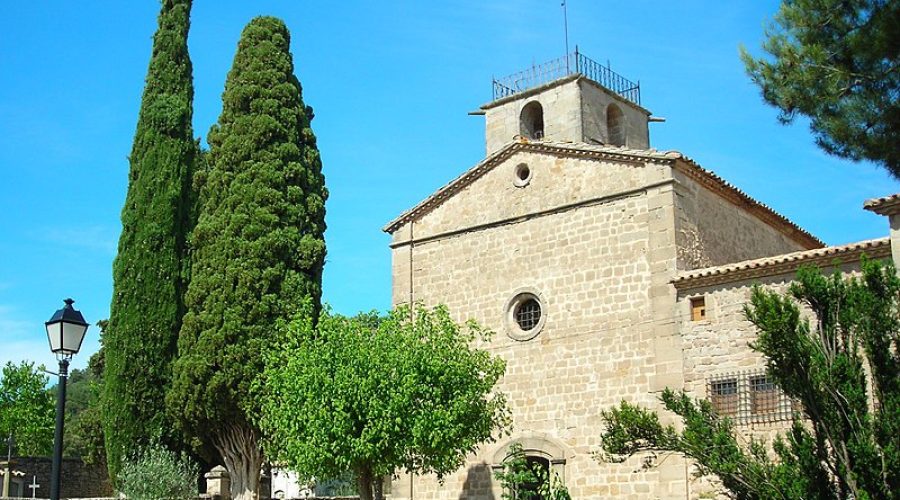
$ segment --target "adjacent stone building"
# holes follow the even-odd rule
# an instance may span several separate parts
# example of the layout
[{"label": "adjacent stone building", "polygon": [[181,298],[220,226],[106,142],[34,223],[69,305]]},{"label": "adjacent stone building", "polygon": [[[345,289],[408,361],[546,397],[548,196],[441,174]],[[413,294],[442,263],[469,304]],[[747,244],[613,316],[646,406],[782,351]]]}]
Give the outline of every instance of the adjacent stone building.
[{"label": "adjacent stone building", "polygon": [[520,442],[529,457],[561,475],[574,498],[697,498],[707,486],[691,479],[689,464],[673,456],[654,469],[641,472],[639,461],[618,465],[602,464],[593,458],[601,432],[600,410],[624,400],[657,407],[657,395],[664,387],[683,388],[711,400],[749,433],[781,429],[790,414],[790,404],[765,377],[763,361],[746,346],[755,333],[741,313],[754,282],[783,288],[801,263],[829,266],[837,259],[848,273],[858,268],[861,254],[887,259],[898,243],[900,202],[896,197],[872,201],[866,208],[892,216],[892,237],[827,248],[820,240],[679,152],[653,150],[649,140],[650,113],[641,106],[638,86],[578,54],[495,83],[495,99],[475,113],[485,115],[487,158],[385,226],[392,239],[393,303],[446,304],[459,321],[472,318],[499,333],[484,347],[508,360],[508,369],[499,389],[508,394],[515,421],[512,435],[471,455],[467,466],[440,484],[434,477],[399,477],[390,487],[393,499],[500,499],[501,489],[491,474],[507,457],[509,445]]}]

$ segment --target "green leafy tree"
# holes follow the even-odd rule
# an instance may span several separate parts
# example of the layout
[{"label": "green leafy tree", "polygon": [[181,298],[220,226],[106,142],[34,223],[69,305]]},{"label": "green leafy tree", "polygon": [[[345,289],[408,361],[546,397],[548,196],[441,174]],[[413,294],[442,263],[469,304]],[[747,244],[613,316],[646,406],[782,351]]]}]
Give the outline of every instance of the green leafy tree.
[{"label": "green leafy tree", "polygon": [[196,482],[199,471],[197,467],[186,454],[177,454],[157,443],[151,443],[138,454],[124,463],[119,474],[120,490],[130,500],[192,500],[197,498]]},{"label": "green leafy tree", "polygon": [[17,454],[25,456],[50,456],[53,444],[55,420],[55,401],[51,393],[47,388],[48,377],[42,373],[43,366],[36,368],[33,363],[24,361],[16,365],[9,361],[3,368],[0,383],[0,434],[3,438],[13,437]]},{"label": "green leafy tree", "polygon": [[[766,356],[768,373],[788,396],[799,402],[802,410],[792,427],[774,441],[770,451],[767,444],[753,439],[747,444],[737,438],[732,421],[718,416],[708,401],[692,399],[684,393],[666,390],[661,398],[665,408],[683,419],[683,428],[662,425],[656,413],[625,403],[602,414],[607,427],[602,438],[603,460],[620,461],[639,452],[677,452],[694,460],[701,474],[716,475],[734,499],[894,499],[900,494],[900,280],[892,266],[864,260],[862,278],[827,277],[812,268],[801,269],[786,296],[757,287],[744,313],[760,332],[752,348]],[[800,303],[815,315],[813,324],[801,313]]]},{"label": "green leafy tree", "polygon": [[305,475],[323,478],[336,477],[349,470],[354,472],[361,500],[380,498],[381,479],[401,469],[419,474],[434,473],[440,477],[463,466],[466,455],[508,428],[510,420],[504,395],[493,390],[505,370],[505,361],[470,346],[475,340],[486,340],[490,333],[471,321],[464,327],[453,322],[445,308],[417,308],[411,317],[410,310],[402,306],[381,319],[373,313],[350,318],[325,313],[316,328],[309,314],[301,314],[275,349],[267,353],[261,426],[267,434],[266,449],[272,459]]},{"label": "green leafy tree", "polygon": [[785,0],[766,34],[767,38],[763,46],[770,58],[755,58],[742,48],[741,56],[752,79],[761,89],[764,100],[779,109],[781,122],[790,123],[797,114],[809,116],[817,144],[828,153],[854,160],[871,160],[882,165],[896,178],[900,179],[900,49],[900,2],[893,0]]},{"label": "green leafy tree", "polygon": [[173,433],[164,408],[165,391],[171,380],[171,364],[177,349],[177,338],[184,312],[183,296],[188,281],[186,240],[191,224],[190,190],[193,165],[198,152],[191,125],[193,96],[192,69],[187,46],[191,0],[163,0],[159,17],[131,155],[128,192],[122,214],[122,230],[113,270],[113,295],[109,325],[103,336],[106,360],[103,393],[103,422],[110,473],[114,478],[125,454],[148,443],[153,436],[161,438],[166,445],[178,448],[182,438]]},{"label": "green leafy tree", "polygon": [[244,28],[223,95],[223,111],[208,135],[210,146],[200,199],[199,219],[192,235],[192,277],[186,297],[187,309],[179,339],[179,355],[174,367],[174,382],[166,401],[181,428],[200,446],[211,446],[230,474],[233,498],[250,499],[257,488],[263,457],[260,448],[260,433],[253,419],[261,402],[250,395],[250,386],[263,369],[263,355],[270,347],[272,337],[287,324],[305,302],[313,304],[311,314],[318,310],[325,253],[325,201],[327,197],[315,137],[310,126],[313,111],[303,104],[300,83],[294,75],[289,33],[282,20],[259,16]]},{"label": "green leafy tree", "polygon": [[87,369],[73,369],[68,381],[63,455],[81,457],[87,464],[106,464],[106,457],[102,421],[102,411],[100,402],[104,359],[103,348],[91,356]]},{"label": "green leafy tree", "polygon": [[500,470],[494,473],[494,477],[499,481],[503,490],[502,500],[571,500],[570,494],[557,473],[550,474],[550,471],[536,463],[529,463],[521,444],[515,443],[510,447],[509,454],[504,461]]}]

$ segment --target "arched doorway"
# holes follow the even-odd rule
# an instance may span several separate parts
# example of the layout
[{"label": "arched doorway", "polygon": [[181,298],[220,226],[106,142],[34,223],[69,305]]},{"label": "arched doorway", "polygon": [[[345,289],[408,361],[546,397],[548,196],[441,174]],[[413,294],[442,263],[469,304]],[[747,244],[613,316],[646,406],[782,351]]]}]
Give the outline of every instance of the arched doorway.
[{"label": "arched doorway", "polygon": [[549,480],[557,484],[565,484],[565,474],[566,454],[561,445],[548,437],[533,434],[512,440],[495,451],[492,468],[494,476],[499,478],[506,474],[507,481],[501,479],[499,485],[508,495],[512,495],[517,500],[545,500],[539,492],[543,483]]}]

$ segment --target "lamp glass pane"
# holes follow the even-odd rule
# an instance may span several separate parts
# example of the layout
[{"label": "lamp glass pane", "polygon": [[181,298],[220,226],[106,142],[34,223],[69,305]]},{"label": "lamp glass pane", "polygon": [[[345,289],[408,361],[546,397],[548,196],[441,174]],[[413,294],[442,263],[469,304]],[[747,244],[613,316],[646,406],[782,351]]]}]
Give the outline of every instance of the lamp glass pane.
[{"label": "lamp glass pane", "polygon": [[62,329],[61,323],[57,322],[46,326],[51,352],[58,352],[62,348],[61,341],[61,327]]},{"label": "lamp glass pane", "polygon": [[85,325],[80,325],[66,322],[62,322],[62,349],[67,352],[75,353],[79,350],[84,335],[87,328]]}]

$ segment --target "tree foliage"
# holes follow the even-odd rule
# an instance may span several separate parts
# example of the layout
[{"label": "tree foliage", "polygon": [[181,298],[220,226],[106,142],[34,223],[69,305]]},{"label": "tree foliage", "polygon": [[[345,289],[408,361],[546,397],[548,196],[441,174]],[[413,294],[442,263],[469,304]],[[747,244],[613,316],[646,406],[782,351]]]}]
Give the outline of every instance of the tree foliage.
[{"label": "tree foliage", "polygon": [[760,86],[764,100],[779,108],[781,121],[789,122],[798,114],[808,116],[818,145],[831,154],[854,160],[868,159],[881,164],[896,178],[900,178],[900,48],[900,2],[892,0],[785,0],[767,34],[763,48],[771,58],[755,58],[742,48],[742,58],[753,81]]},{"label": "tree foliage", "polygon": [[87,369],[73,369],[68,380],[63,454],[67,456],[80,457],[87,463],[106,464],[106,458],[102,422],[102,414],[100,402],[102,383],[104,356],[103,348],[90,357]]},{"label": "tree foliage", "polygon": [[287,324],[305,302],[313,304],[312,312],[317,311],[321,293],[321,277],[325,254],[325,201],[327,196],[315,137],[311,128],[312,110],[303,103],[300,83],[294,75],[289,33],[282,20],[270,17],[254,18],[243,31],[223,95],[223,108],[217,124],[209,132],[210,149],[199,200],[198,221],[191,238],[191,280],[186,297],[187,310],[179,338],[179,354],[174,366],[174,381],[166,402],[181,429],[199,446],[212,446],[231,476],[233,498],[248,498],[256,488],[262,459],[258,430],[251,418],[258,410],[260,401],[250,396],[250,386],[263,369],[263,355],[269,348],[272,336]]},{"label": "tree foliage", "polygon": [[301,314],[281,340],[281,344],[267,354],[261,426],[267,434],[266,449],[271,458],[305,475],[323,478],[335,477],[349,470],[355,472],[362,500],[378,496],[376,483],[400,469],[420,474],[433,473],[440,477],[459,468],[480,443],[490,442],[507,429],[510,422],[505,396],[492,390],[506,369],[504,360],[472,347],[474,341],[487,339],[490,333],[471,321],[463,327],[453,322],[445,308],[416,308],[411,316],[409,308],[402,307],[381,318],[373,313],[350,318],[325,313],[316,328],[309,314]]},{"label": "tree foliage", "polygon": [[[828,278],[812,268],[801,269],[787,296],[756,287],[745,313],[760,333],[752,348],[766,357],[768,373],[789,397],[799,402],[803,410],[789,430],[774,441],[771,455],[765,442],[751,440],[746,446],[736,434],[732,421],[717,415],[708,401],[690,399],[689,395],[668,390],[662,394],[663,406],[683,419],[683,429],[662,425],[654,412],[626,403],[602,413],[607,429],[602,436],[602,459],[620,461],[639,452],[678,452],[694,460],[701,474],[715,474],[734,499],[892,499],[900,493],[900,282],[892,266],[864,260],[862,278],[843,278],[836,273]],[[812,324],[801,312],[800,304],[808,308],[816,318]]]},{"label": "tree foliage", "polygon": [[55,418],[55,401],[51,393],[47,388],[48,377],[42,373],[43,366],[35,367],[33,363],[24,361],[16,365],[9,361],[3,368],[0,383],[0,436],[4,440],[10,436],[14,438],[16,454],[26,456],[49,456],[53,445]]},{"label": "tree foliage", "polygon": [[510,447],[509,454],[504,461],[500,470],[494,473],[494,477],[500,482],[503,490],[502,500],[571,500],[571,496],[557,473],[553,473],[535,463],[530,463],[520,443],[515,443]]},{"label": "tree foliage", "polygon": [[128,192],[122,214],[122,230],[113,270],[114,286],[110,320],[102,340],[106,355],[103,396],[103,420],[110,472],[114,478],[125,454],[148,443],[151,437],[158,436],[168,445],[176,447],[182,439],[173,433],[164,409],[164,396],[171,379],[171,362],[176,352],[177,338],[184,310],[183,296],[188,278],[186,271],[186,239],[191,223],[190,191],[193,166],[198,149],[191,126],[193,93],[192,68],[187,46],[191,0],[163,0],[158,22],[131,155]]}]

